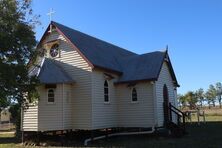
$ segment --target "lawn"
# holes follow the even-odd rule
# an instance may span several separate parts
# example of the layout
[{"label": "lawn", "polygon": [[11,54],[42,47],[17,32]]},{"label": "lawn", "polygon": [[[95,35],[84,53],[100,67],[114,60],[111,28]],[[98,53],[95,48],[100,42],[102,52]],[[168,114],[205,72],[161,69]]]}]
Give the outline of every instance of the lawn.
[{"label": "lawn", "polygon": [[[155,137],[147,135],[147,136],[137,136],[117,137],[111,138],[107,140],[103,140],[95,142],[92,146],[103,146],[101,147],[108,146],[132,147],[140,147],[161,148],[221,148],[222,146],[222,139],[221,141],[222,133],[222,109],[218,108],[214,108],[210,109],[206,108],[203,110],[205,111],[205,115],[206,123],[201,122],[199,126],[197,123],[197,115],[193,115],[192,118],[193,123],[187,123],[187,130],[188,134],[181,138],[173,138]],[[200,117],[200,121],[203,121],[203,117]]]},{"label": "lawn", "polygon": [[[92,147],[127,147],[132,148],[136,147],[138,148],[142,147],[159,148],[221,148],[222,146],[222,139],[221,141],[222,133],[222,115],[214,112],[212,111],[208,111],[210,112],[206,112],[206,124],[202,123],[199,125],[195,122],[187,124],[187,130],[188,134],[181,138],[173,138],[159,137],[152,135],[129,136],[122,136],[110,138],[109,139],[96,141],[89,146]],[[8,134],[2,134],[0,131],[0,148],[8,148],[15,147],[22,148],[22,146],[14,137],[12,133]],[[192,116],[194,122],[195,120],[196,116]]]},{"label": "lawn", "polygon": [[139,148],[140,147],[161,148],[221,148],[222,146],[221,134],[222,132],[222,122],[210,122],[208,123],[199,125],[195,124],[191,124],[187,125],[187,128],[188,134],[181,138],[165,138],[161,137],[141,136],[137,136],[117,137],[106,140],[97,141],[93,146],[99,146],[104,147],[108,146],[119,147],[130,147],[134,148],[135,147]]},{"label": "lawn", "polygon": [[0,148],[10,148],[19,147],[18,141],[15,139],[14,134],[15,133],[9,132],[0,132]]}]

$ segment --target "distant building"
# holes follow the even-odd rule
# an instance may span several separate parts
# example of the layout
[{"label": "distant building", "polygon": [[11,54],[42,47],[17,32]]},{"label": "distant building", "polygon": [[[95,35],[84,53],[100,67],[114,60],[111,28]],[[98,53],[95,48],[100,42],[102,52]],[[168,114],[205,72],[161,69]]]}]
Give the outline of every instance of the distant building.
[{"label": "distant building", "polygon": [[6,108],[2,110],[1,113],[0,119],[0,123],[6,123],[10,122],[11,114],[9,111],[9,108]]}]

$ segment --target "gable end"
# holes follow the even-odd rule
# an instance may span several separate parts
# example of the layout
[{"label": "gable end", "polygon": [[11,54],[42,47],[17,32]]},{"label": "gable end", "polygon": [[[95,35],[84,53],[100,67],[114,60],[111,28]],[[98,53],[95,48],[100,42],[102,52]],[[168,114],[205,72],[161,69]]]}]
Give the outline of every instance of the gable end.
[{"label": "gable end", "polygon": [[70,41],[58,27],[56,27],[57,26],[52,23],[54,22],[51,22],[49,26],[47,28],[44,34],[43,35],[43,36],[37,46],[38,49],[42,44],[42,43],[46,37],[50,32],[49,33],[50,27],[51,24],[54,28],[55,27],[56,31],[65,38],[67,42],[73,49],[77,51],[80,56],[86,61],[90,68],[91,67],[93,70],[94,66],[81,52],[74,44]]},{"label": "gable end", "polygon": [[165,54],[165,58],[163,58],[161,67],[160,67],[157,79],[159,78],[161,70],[163,66],[164,62],[166,62],[169,69],[170,74],[172,78],[174,85],[178,86],[176,87],[180,87],[180,86],[177,81],[176,76],[173,69],[170,59],[168,54],[168,50],[166,50]]}]

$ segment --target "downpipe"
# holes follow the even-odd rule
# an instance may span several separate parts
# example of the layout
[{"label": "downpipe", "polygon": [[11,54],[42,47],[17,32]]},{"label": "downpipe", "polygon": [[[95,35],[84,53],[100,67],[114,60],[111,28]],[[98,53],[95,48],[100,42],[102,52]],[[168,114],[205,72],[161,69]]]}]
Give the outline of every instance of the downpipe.
[{"label": "downpipe", "polygon": [[84,140],[84,146],[87,146],[89,142],[91,142],[93,140],[93,141],[103,139],[110,137],[117,136],[132,135],[137,135],[150,134],[154,132],[155,130],[155,129],[153,126],[151,131],[134,132],[127,132],[115,133],[102,136],[94,137],[92,140],[92,138],[87,138],[89,139]]}]

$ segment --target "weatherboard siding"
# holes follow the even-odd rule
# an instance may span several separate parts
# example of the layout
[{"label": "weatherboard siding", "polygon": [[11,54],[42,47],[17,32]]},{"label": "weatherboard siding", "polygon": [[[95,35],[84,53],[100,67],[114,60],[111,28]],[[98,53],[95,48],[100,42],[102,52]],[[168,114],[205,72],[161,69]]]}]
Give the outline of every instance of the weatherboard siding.
[{"label": "weatherboard siding", "polygon": [[72,96],[71,92],[72,94],[72,85],[68,84],[64,84],[63,87],[63,99],[64,97],[63,102],[64,106],[63,107],[63,112],[64,128],[67,129],[72,129],[72,104],[71,102]]},{"label": "weatherboard siding", "polygon": [[[162,67],[160,73],[158,80],[155,84],[156,90],[156,97],[157,101],[156,105],[157,115],[157,120],[158,126],[163,126],[164,122],[163,107],[163,90],[164,84],[166,84],[168,89],[169,100],[175,107],[176,103],[177,105],[175,96],[176,98],[174,87],[175,89],[173,82],[169,69],[166,62],[164,62]],[[174,113],[173,116],[173,120],[175,121],[176,119]]]},{"label": "weatherboard siding", "polygon": [[[139,82],[135,85],[136,91],[137,89],[138,102],[131,102],[131,91],[132,87],[129,87],[128,84],[122,84],[114,85],[114,82],[118,80],[118,76],[113,74],[114,79],[109,80],[109,103],[104,103],[104,71],[96,69],[93,70],[86,61],[70,43],[61,35],[55,31],[53,31],[43,40],[42,44],[59,39],[60,56],[54,58],[57,62],[64,70],[67,74],[68,73],[76,83],[70,84],[57,84],[57,88],[55,90],[55,103],[51,104],[47,103],[47,90],[44,85],[43,85],[38,88],[40,96],[40,100],[38,102],[38,106],[30,107],[27,111],[23,113],[23,129],[26,131],[46,131],[72,129],[88,130],[113,127],[142,127],[163,126],[163,87],[165,83],[168,88],[170,101],[176,106],[176,93],[170,73],[167,64],[164,62],[158,81],[154,83],[146,82]],[[50,57],[48,48],[47,53],[47,57]]]},{"label": "weatherboard siding", "polygon": [[[107,80],[108,81],[109,91],[109,102],[104,102],[104,84],[105,80],[104,73],[103,71],[95,70],[94,70],[92,74],[92,97],[92,125],[93,129],[99,129],[103,128],[116,127],[117,125],[117,102],[118,98],[116,96],[116,89],[114,85],[114,83],[115,79]],[[115,78],[117,77],[116,75]]]},{"label": "weatherboard siding", "polygon": [[151,83],[147,82],[140,82],[142,83],[137,83],[135,87],[137,91],[137,94],[138,102],[132,102],[131,99],[131,90],[132,88],[127,86],[127,84],[120,84],[116,86],[116,95],[118,99],[118,126],[121,127],[150,127],[154,126],[154,109],[153,102],[154,104],[153,93],[153,86]]},{"label": "weatherboard siding", "polygon": [[48,103],[48,98],[47,93],[48,89],[46,89],[44,85],[40,87],[39,86],[39,90],[40,98],[38,103],[39,109],[39,121],[38,119],[39,125],[39,131],[46,131],[59,130],[63,128],[63,123],[64,121],[62,119],[62,98],[63,93],[62,91],[62,87],[61,83],[59,86],[57,83],[55,90],[54,88],[55,98],[55,102],[53,103]]},{"label": "weatherboard siding", "polygon": [[22,120],[22,130],[25,131],[38,131],[38,106],[36,105],[30,105],[28,108],[23,110],[22,117],[23,117]]},{"label": "weatherboard siding", "polygon": [[55,102],[53,103],[48,103],[47,99],[47,93],[48,89],[47,89],[43,86],[39,87],[40,97],[40,99],[38,103],[39,107],[39,112],[38,116],[39,118],[38,122],[39,122],[38,126],[39,131],[47,131],[58,130],[71,129],[72,127],[72,107],[70,103],[70,101],[71,95],[67,95],[67,92],[70,92],[72,87],[71,86],[70,84],[57,84],[55,90],[54,88],[55,94]]},{"label": "weatherboard siding", "polygon": [[[58,39],[60,39],[59,44],[59,49],[61,50],[60,55],[61,56],[54,59],[58,61],[57,63],[72,77],[72,79],[76,82],[72,85],[71,90],[71,97],[70,101],[72,110],[71,113],[71,118],[70,116],[66,117],[67,119],[72,121],[72,129],[91,129],[91,120],[92,114],[91,116],[92,108],[91,100],[92,94],[92,69],[89,65],[77,51],[77,50],[72,47],[66,40],[62,35],[60,35],[55,31],[48,35],[43,42],[44,45],[44,43]],[[71,123],[66,123],[69,124]]]}]

